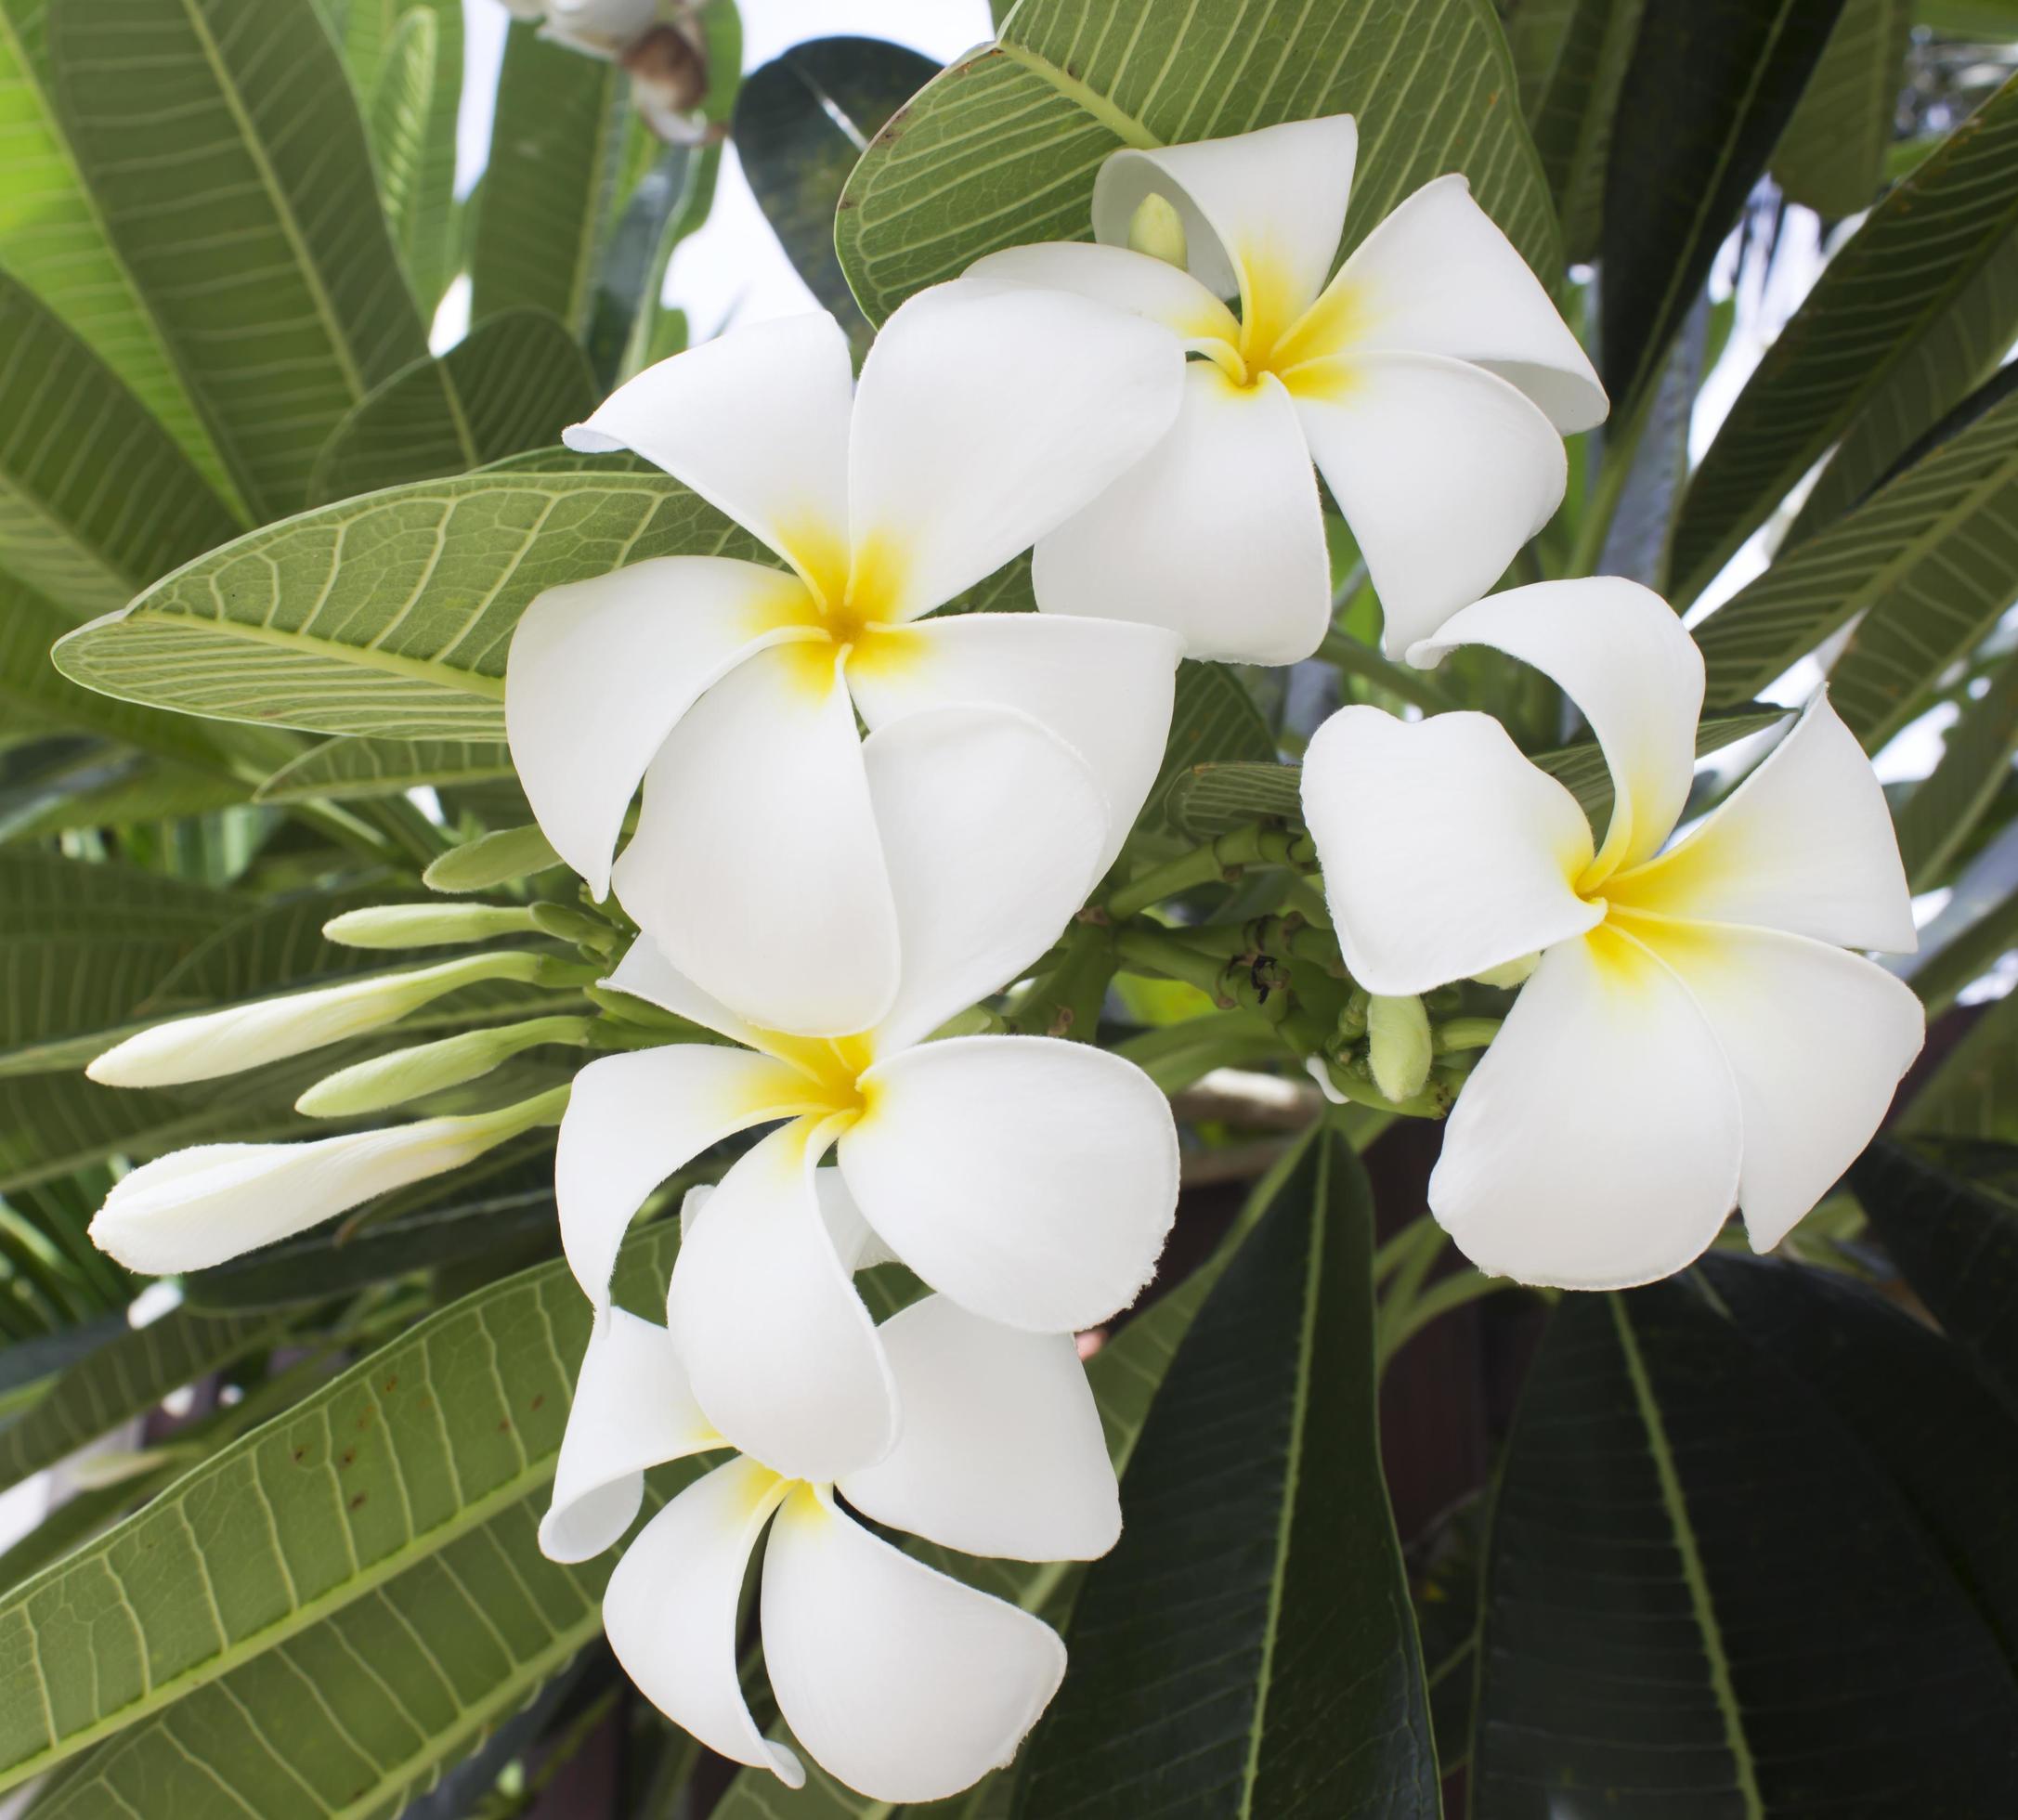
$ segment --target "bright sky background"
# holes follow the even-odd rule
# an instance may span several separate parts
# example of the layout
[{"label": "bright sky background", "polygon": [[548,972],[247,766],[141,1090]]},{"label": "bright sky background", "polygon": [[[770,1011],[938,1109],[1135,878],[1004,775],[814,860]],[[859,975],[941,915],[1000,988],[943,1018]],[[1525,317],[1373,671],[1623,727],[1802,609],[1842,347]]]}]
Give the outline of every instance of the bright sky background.
[{"label": "bright sky background", "polygon": [[[742,175],[733,146],[724,150],[715,203],[707,225],[677,249],[669,276],[667,300],[686,309],[696,340],[712,335],[733,316],[759,320],[816,306],[768,227]],[[741,0],[746,70],[754,70],[796,44],[819,36],[856,34],[888,38],[944,62],[993,37],[986,0]],[[457,191],[462,195],[474,184],[488,156],[494,97],[508,17],[499,0],[465,0],[465,84],[459,125]]]}]

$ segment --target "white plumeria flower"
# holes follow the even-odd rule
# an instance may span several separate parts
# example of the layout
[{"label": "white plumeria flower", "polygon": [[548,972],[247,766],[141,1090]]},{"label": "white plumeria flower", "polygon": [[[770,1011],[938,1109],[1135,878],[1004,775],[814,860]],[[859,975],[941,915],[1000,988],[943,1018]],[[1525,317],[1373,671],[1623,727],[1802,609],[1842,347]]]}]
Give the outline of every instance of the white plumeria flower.
[{"label": "white plumeria flower", "polygon": [[1667,1276],[1700,1254],[1738,1203],[1756,1251],[1775,1247],[1868,1143],[1923,1038],[1923,1010],[1911,990],[1850,948],[1911,951],[1917,937],[1884,796],[1859,746],[1821,696],[1726,802],[1664,852],[1688,796],[1704,674],[1700,653],[1666,604],[1635,583],[1596,578],[1516,589],[1466,607],[1409,657],[1430,664],[1463,644],[1489,645],[1544,671],[1582,711],[1605,754],[1616,795],[1601,846],[1568,789],[1524,759],[1496,720],[1465,711],[1407,723],[1366,706],[1343,708],[1312,739],[1304,768],[1303,799],[1347,966],[1371,994],[1415,994],[1540,954],[1509,1018],[1460,1094],[1429,1188],[1430,1208],[1466,1255],[1486,1271],[1562,1288],[1619,1288]]},{"label": "white plumeria flower", "polygon": [[481,1115],[435,1118],[306,1142],[206,1144],[172,1152],[135,1169],[114,1185],[88,1230],[98,1246],[132,1271],[158,1275],[207,1268],[265,1244],[293,1236],[382,1194],[458,1167],[535,1125],[556,1123],[567,1094],[565,1089]]},{"label": "white plumeria flower", "polygon": [[[1035,549],[1035,592],[1047,610],[1094,611],[1175,628],[1192,656],[1282,665],[1309,656],[1330,624],[1329,566],[1312,459],[1353,532],[1386,611],[1387,649],[1398,652],[1493,586],[1517,550],[1549,520],[1566,489],[1564,436],[1601,422],[1608,407],[1594,369],[1530,269],[1454,174],[1436,179],[1401,202],[1326,282],[1345,223],[1358,143],[1354,118],[1342,114],[1191,145],[1116,151],[1100,169],[1091,207],[1096,243],[1052,243],[1012,248],[977,261],[961,282],[1057,288],[1110,303],[1156,322],[1191,354],[1178,422],[1148,459]],[[1188,271],[1129,246],[1131,228],[1143,206],[1174,208]]]},{"label": "white plumeria flower", "polygon": [[743,1046],[685,1043],[600,1059],[579,1074],[556,1153],[556,1190],[564,1246],[579,1282],[604,1311],[617,1252],[629,1222],[654,1187],[707,1147],[753,1124],[788,1121],[735,1164],[674,1271],[667,1315],[700,1406],[729,1442],[794,1476],[826,1482],[882,1457],[897,1431],[892,1370],[820,1214],[815,1167],[831,1148],[867,1232],[936,1290],[980,1316],[1031,1332],[1061,1332],[1094,1325],[1131,1301],[1150,1277],[1175,1212],[1178,1147],[1167,1100],[1134,1065],[1088,1045],[1035,1036],[980,1035],[924,1041],[945,1019],[1017,977],[1054,937],[1080,901],[1103,842],[1104,812],[1092,777],[1063,744],[1011,710],[942,709],[910,716],[870,735],[862,751],[895,904],[903,963],[896,999],[873,1027],[839,1039],[791,1038],[746,1022],[678,973],[641,937],[609,982],[709,1027]]},{"label": "white plumeria flower", "polygon": [[886,1015],[897,991],[897,942],[889,873],[870,809],[855,716],[875,730],[928,706],[1000,704],[1027,711],[1073,745],[1098,775],[1109,803],[1111,860],[1155,777],[1167,733],[1178,644],[1168,633],[1112,619],[977,613],[923,619],[1074,513],[1152,445],[1172,420],[1181,387],[1181,353],[1153,327],[1076,297],[943,288],[910,300],[884,327],[854,386],[845,335],[828,315],[807,315],[745,328],[654,367],[622,387],[566,439],[579,450],[633,449],[684,482],[774,549],[790,570],[697,554],[650,560],[540,595],[518,623],[508,669],[506,710],[513,758],[542,830],[599,897],[612,882],[611,855],[641,774],[645,784],[641,821],[613,876],[618,898],[675,966],[714,995],[766,1027],[824,1036],[865,1030]]},{"label": "white plumeria flower", "polygon": [[[771,1687],[800,1748],[852,1789],[896,1804],[952,1796],[1009,1759],[1061,1683],[1066,1653],[1055,1632],[1034,1616],[940,1573],[882,1541],[836,1505],[837,1488],[863,1516],[968,1554],[1026,1560],[1088,1559],[1107,1552],[1120,1532],[1119,1498],[1099,1417],[1071,1335],[1020,1332],[979,1319],[942,1296],[928,1296],[884,1322],[878,1335],[906,1412],[902,1438],[877,1464],[832,1481],[805,1479],[741,1454],[681,1491],[632,1541],[606,1589],[603,1614],[611,1646],[632,1681],[669,1718],[731,1760],[772,1770],[795,1789],[805,1780],[799,1756],[760,1734],[740,1692],[737,1661],[739,1600],[751,1554],[769,1524],[761,1590],[761,1629]],[[599,1315],[579,1375],[540,1542],[552,1559],[584,1560],[618,1540],[639,1512],[647,1467],[722,1447],[665,1329],[616,1307]],[[700,1228],[726,1212],[717,1201]]]},{"label": "white plumeria flower", "polygon": [[662,12],[658,0],[501,0],[514,19],[527,21],[545,20],[540,35],[550,41],[606,59],[614,59],[629,46],[661,21]]}]

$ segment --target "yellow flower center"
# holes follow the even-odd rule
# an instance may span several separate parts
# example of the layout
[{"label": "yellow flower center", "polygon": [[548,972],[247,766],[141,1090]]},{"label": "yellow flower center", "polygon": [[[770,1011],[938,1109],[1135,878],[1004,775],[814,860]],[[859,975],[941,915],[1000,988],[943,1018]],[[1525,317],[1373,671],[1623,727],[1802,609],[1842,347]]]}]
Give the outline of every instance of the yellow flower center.
[{"label": "yellow flower center", "polygon": [[852,1124],[866,1115],[872,1108],[875,1086],[861,1079],[875,1060],[873,1037],[866,1032],[837,1038],[804,1037],[768,1032],[758,1032],[762,1047],[807,1077],[809,1089],[801,1115],[822,1124],[842,1118]]},{"label": "yellow flower center", "polygon": [[854,673],[867,666],[886,667],[913,655],[917,644],[902,616],[905,557],[900,544],[886,535],[871,535],[851,552],[845,537],[825,524],[811,521],[789,528],[782,540],[798,574],[797,585],[788,581],[766,609],[766,627],[788,626],[802,629],[804,635],[784,646],[809,687],[823,691],[831,683],[838,657]]},{"label": "yellow flower center", "polygon": [[1240,317],[1222,307],[1212,324],[1199,323],[1191,347],[1220,369],[1232,386],[1251,390],[1271,374],[1295,396],[1334,398],[1351,383],[1348,348],[1366,325],[1365,304],[1357,290],[1335,280],[1313,301],[1304,306],[1287,263],[1266,249],[1246,249],[1238,259],[1242,290]]}]

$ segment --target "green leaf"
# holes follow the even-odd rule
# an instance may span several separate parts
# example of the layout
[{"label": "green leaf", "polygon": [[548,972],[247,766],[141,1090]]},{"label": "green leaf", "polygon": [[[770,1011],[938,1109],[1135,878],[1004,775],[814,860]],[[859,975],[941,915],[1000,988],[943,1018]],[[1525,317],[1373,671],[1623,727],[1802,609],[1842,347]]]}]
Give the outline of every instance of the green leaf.
[{"label": "green leaf", "polygon": [[1898,1268],[1975,1371],[2011,1411],[2018,1412],[2018,1328],[2011,1319],[2018,1297],[2018,1150],[2003,1144],[1880,1140],[1872,1145],[1851,1172],[1851,1185]]},{"label": "green leaf", "polygon": [[1893,131],[1911,21],[1910,0],[1845,0],[1844,7],[1772,160],[1772,173],[1788,199],[1832,218],[1852,215],[1870,205],[1880,187]]},{"label": "green leaf", "polygon": [[1646,0],[1634,48],[1621,82],[1606,176],[1600,254],[1605,277],[1598,365],[1619,425],[1628,422],[1702,286],[1718,248],[1782,131],[1835,23],[1844,0]]},{"label": "green leaf", "polygon": [[154,1408],[167,1395],[270,1343],[280,1331],[273,1317],[212,1317],[177,1308],[146,1327],[123,1333],[64,1372],[30,1410],[0,1429],[0,1488],[15,1485],[114,1427]]},{"label": "green leaf", "polygon": [[267,518],[300,506],[315,455],[339,419],[375,384],[425,352],[424,335],[385,229],[361,124],[335,49],[310,0],[98,0],[50,8],[50,49],[75,157],[114,242],[202,410],[228,469],[254,514]]},{"label": "green leaf", "polygon": [[0,95],[6,98],[6,144],[9,182],[0,188],[0,263],[47,303],[62,321],[103,360],[191,460],[241,521],[246,515],[186,385],[166,350],[161,329],[108,235],[100,205],[84,182],[56,106],[46,46],[48,0],[0,0]]},{"label": "green leaf", "polygon": [[50,598],[75,619],[117,607],[158,576],[234,535],[237,524],[190,460],[111,369],[37,297],[7,272],[0,275],[0,564]]},{"label": "green leaf", "polygon": [[1033,1816],[1179,1812],[1233,1815],[1429,1815],[1441,1812],[1419,1648],[1379,1462],[1373,1358],[1372,1212],[1363,1174],[1343,1139],[1320,1127],[1200,1311],[1152,1409],[1125,1486],[1126,1529],[1113,1553],[1088,1569],[1070,1630],[1073,1672],[1030,1743],[1013,1812]]},{"label": "green leaf", "polygon": [[497,93],[490,151],[470,259],[473,322],[521,305],[544,309],[578,332],[585,329],[601,246],[611,210],[624,136],[625,99],[615,66],[542,39],[531,21],[511,24]]},{"label": "green leaf", "polygon": [[[207,1459],[145,1510],[0,1602],[0,1787],[9,1786],[251,1664],[204,1707],[177,1707],[183,1721],[134,1733],[115,1748],[162,1766],[179,1746],[243,1764],[257,1737],[180,1728],[271,1676],[283,1687],[305,1672],[350,1715],[371,1718],[365,1767],[331,1747],[294,1753],[296,1765],[332,1782],[362,1776],[376,1788],[410,1757],[438,1762],[444,1743],[429,1735],[457,1723],[473,1693],[527,1674],[524,1653],[462,1607],[459,1621],[410,1631],[397,1621],[411,1592],[484,1552],[484,1527],[512,1512],[529,1532],[557,1453],[591,1310],[562,1261],[494,1283],[435,1315],[275,1419]],[[593,1632],[600,1616],[575,1577],[514,1546],[511,1561],[523,1581],[511,1613],[556,1605],[540,1669],[512,1682],[521,1698]],[[408,1640],[400,1662],[423,1663],[428,1644],[443,1651],[441,1684],[407,1716],[398,1708],[421,1690],[406,1679],[389,1703],[367,1673],[335,1673],[342,1640],[361,1638],[367,1664]],[[662,1303],[678,1234],[673,1221],[647,1228],[625,1248],[618,1298],[631,1306]],[[469,1584],[475,1611],[496,1616],[510,1569],[500,1563]],[[331,1632],[322,1621],[372,1594],[347,1629]],[[403,1731],[407,1748],[382,1754],[375,1742]],[[330,1809],[371,1813],[344,1790]],[[304,1710],[285,1729],[323,1724]]]},{"label": "green leaf", "polygon": [[1880,489],[1858,510],[1782,558],[1705,619],[1698,632],[1712,702],[1757,693],[1855,616],[1865,616],[1831,671],[1831,700],[1870,750],[1916,710],[1920,691],[1947,664],[1970,649],[2018,592],[2018,396],[2012,396]]},{"label": "green leaf", "polygon": [[[1563,1297],[1525,1386],[1496,1492],[1486,1580],[1471,1795],[1480,1813],[1518,1820],[1578,1809],[1646,1814],[1774,1816],[1870,1810],[1875,1791],[1908,1788],[1916,1811],[1994,1814],[2018,1805],[2018,1757],[2011,1752],[2018,1695],[1998,1644],[1857,1420],[1765,1346],[1694,1277],[1616,1295]],[[1730,1258],[1713,1266],[1758,1274],[1779,1268]]]},{"label": "green leaf", "polygon": [[835,249],[835,214],[844,186],[858,158],[899,107],[938,73],[938,64],[905,47],[866,36],[818,38],[796,46],[747,78],[735,108],[734,140],[749,187],[795,267],[822,306],[836,315],[865,345],[869,330],[853,299]]},{"label": "green leaf", "polygon": [[386,488],[460,474],[555,442],[564,427],[585,417],[597,402],[592,379],[580,347],[562,322],[538,309],[514,308],[488,318],[442,358],[423,358],[380,385],[344,419],[319,457],[308,487],[309,504],[317,505]]},{"label": "green leaf", "polygon": [[[462,12],[458,4],[427,4],[423,0],[400,15],[388,40],[368,97],[368,124],[380,190],[394,241],[423,318],[430,319],[453,273],[450,263],[457,123],[462,79]],[[375,7],[362,4],[354,16],[369,16]]]},{"label": "green leaf", "polygon": [[542,590],[659,554],[703,553],[764,559],[763,548],[665,474],[526,471],[429,481],[323,507],[240,539],[158,585],[124,612],[76,631],[57,648],[58,666],[76,682],[124,698],[220,718],[395,738],[502,739],[502,676],[512,631],[526,605]]},{"label": "green leaf", "polygon": [[1189,773],[1204,763],[1237,760],[1258,763],[1276,760],[1274,734],[1236,671],[1224,665],[1186,659],[1178,668],[1172,722],[1163,764],[1148,796],[1141,822],[1148,827],[1165,826],[1175,828],[1175,793]]},{"label": "green leaf", "polygon": [[1917,784],[1894,818],[1909,888],[1917,893],[1933,889],[1940,880],[2010,774],[2011,756],[2018,748],[2018,656],[2008,656],[1999,662],[1980,696],[1964,699],[1959,721],[1946,734],[1942,757],[1933,773]]},{"label": "green leaf", "polygon": [[1176,12],[1151,0],[1023,0],[1001,25],[1002,40],[956,61],[883,127],[847,182],[835,230],[841,264],[863,310],[879,322],[911,292],[957,275],[982,254],[1013,243],[1087,238],[1091,188],[1103,158],[1125,146],[1145,148],[1232,135],[1276,123],[1348,110],[1359,118],[1361,150],[1344,241],[1349,249],[1401,199],[1436,176],[1456,169],[1468,175],[1479,202],[1548,284],[1561,267],[1556,223],[1537,156],[1508,95],[1513,69],[1489,0],[1381,0],[1355,6],[1312,6],[1300,0],[1203,0]]},{"label": "green leaf", "polygon": [[1510,23],[1510,35],[1528,121],[1562,222],[1565,258],[1575,263],[1595,255],[1602,218],[1604,183],[1619,93],[1636,37],[1644,0],[1563,0],[1553,6],[1519,6]]},{"label": "green leaf", "polygon": [[423,786],[483,781],[514,775],[508,747],[501,742],[412,741],[347,737],[322,741],[268,778],[254,794],[260,801],[348,800],[382,798]]},{"label": "green leaf", "polygon": [[1801,519],[1804,536],[1852,508],[1914,436],[1993,367],[2018,329],[2018,188],[2008,180],[2018,148],[2018,79],[2011,81],[1941,143],[1937,150],[1891,190],[1827,267],[1747,383],[1691,482],[1675,531],[1673,568],[1676,599],[1693,600],[1834,441],[1843,442]]},{"label": "green leaf", "polygon": [[1959,1042],[1946,1055],[1915,1095],[1899,1124],[1912,1134],[2018,1142],[2018,997],[2008,994],[1980,1008]]}]

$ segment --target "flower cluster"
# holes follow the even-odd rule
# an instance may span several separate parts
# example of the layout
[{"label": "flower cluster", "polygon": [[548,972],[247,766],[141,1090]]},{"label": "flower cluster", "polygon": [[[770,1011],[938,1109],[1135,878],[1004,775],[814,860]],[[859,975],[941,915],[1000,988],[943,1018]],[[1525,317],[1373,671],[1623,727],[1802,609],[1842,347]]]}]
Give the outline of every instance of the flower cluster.
[{"label": "flower cluster", "polygon": [[[557,1118],[556,1192],[565,1254],[594,1315],[541,1541],[555,1560],[583,1560],[623,1538],[655,1464],[726,1452],[656,1514],[621,1559],[605,1606],[610,1644],[644,1694],[710,1747],[799,1784],[803,1763],[752,1722],[738,1680],[739,1594],[764,1534],[760,1623],[770,1682],[799,1748],[852,1788],[891,1803],[950,1796],[1010,1757],[1061,1681],[1063,1645],[1039,1619],[928,1566],[848,1514],[965,1554],[1035,1561],[1097,1557],[1119,1533],[1119,1497],[1074,1335],[1129,1305],[1152,1274],[1178,1198],[1178,1138],[1166,1101],[1133,1065],[1086,1044],[982,1029],[971,1008],[1028,975],[1113,867],[1160,768],[1180,656],[1295,662],[1327,632],[1331,600],[1317,474],[1348,520],[1382,601],[1389,652],[1421,667],[1478,645],[1543,671],[1585,716],[1611,775],[1604,831],[1485,714],[1341,709],[1309,744],[1302,799],[1376,1093],[1413,1104],[1431,1067],[1422,994],[1480,977],[1520,994],[1459,1096],[1429,1194],[1433,1213],[1480,1267],[1536,1283],[1589,1288],[1642,1282],[1686,1265],[1741,1206],[1755,1247],[1775,1245],[1868,1138],[1923,1034],[1914,994],[1852,948],[1910,948],[1913,928],[1885,802],[1856,743],[1818,697],[1730,800],[1670,847],[1690,793],[1704,668],[1678,618],[1643,587],[1601,578],[1487,592],[1564,495],[1564,436],[1601,421],[1607,400],[1573,334],[1459,176],[1431,182],[1373,230],[1334,273],[1358,142],[1343,116],[1108,160],[1093,194],[1094,242],[1012,248],[896,311],[853,379],[843,334],[824,316],[745,328],[639,375],[568,435],[574,448],[641,454],[721,510],[775,560],[665,556],[544,593],[517,627],[505,696],[513,759],[547,840],[641,932],[599,984],[665,1016],[656,1043],[592,1060],[566,1087],[505,1111],[288,1146],[213,1146],[161,1159],[122,1180],[93,1228],[110,1251],[150,1270],[207,1265]],[[471,980],[579,983],[577,963],[506,949],[140,1033],[93,1067],[126,1086],[206,1078],[378,1029]],[[345,1070],[304,1097],[306,1110],[346,1115],[468,1077],[529,1044],[585,1041],[580,1020],[551,1017]],[[711,1146],[761,1126],[716,1187],[690,1190],[662,1323],[612,1302],[618,1250],[641,1206]],[[563,910],[390,910],[332,933],[386,943],[577,930]],[[1037,612],[993,611],[983,583],[1028,550]],[[890,1264],[925,1293],[879,1322],[855,1277]]]}]

